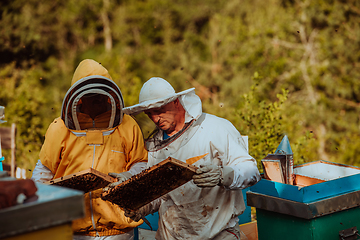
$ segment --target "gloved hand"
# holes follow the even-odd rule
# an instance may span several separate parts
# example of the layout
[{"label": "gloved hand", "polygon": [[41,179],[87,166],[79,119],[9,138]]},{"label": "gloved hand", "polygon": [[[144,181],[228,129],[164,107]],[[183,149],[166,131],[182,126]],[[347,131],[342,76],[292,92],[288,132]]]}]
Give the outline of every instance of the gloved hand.
[{"label": "gloved hand", "polygon": [[136,222],[140,221],[142,219],[142,215],[138,209],[138,211],[134,211],[126,209],[124,209],[124,215],[129,218]]},{"label": "gloved hand", "polygon": [[223,186],[230,186],[233,180],[234,174],[234,170],[230,167],[225,167],[221,168],[220,166],[214,165],[209,165],[205,166],[201,166],[196,170],[196,174],[193,176],[193,180],[195,184],[199,187],[213,187],[218,185]]},{"label": "gloved hand", "polygon": [[216,186],[220,183],[221,177],[221,171],[219,166],[213,165],[209,165],[205,166],[201,166],[196,170],[196,174],[194,175],[193,176],[193,180],[195,184],[199,187],[212,187]]},{"label": "gloved hand", "polygon": [[123,182],[132,177],[132,174],[128,172],[116,173],[111,173],[111,172],[107,174],[112,177],[117,178],[117,182],[110,183],[110,184],[103,188],[103,190],[104,192],[110,190],[112,188],[113,188]]}]

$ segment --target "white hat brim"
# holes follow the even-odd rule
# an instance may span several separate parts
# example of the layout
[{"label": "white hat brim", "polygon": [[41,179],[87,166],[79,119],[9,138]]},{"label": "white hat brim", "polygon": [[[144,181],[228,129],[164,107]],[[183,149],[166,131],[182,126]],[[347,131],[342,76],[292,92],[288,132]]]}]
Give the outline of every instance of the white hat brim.
[{"label": "white hat brim", "polygon": [[145,101],[141,103],[131,106],[124,108],[123,109],[123,113],[130,115],[137,114],[149,109],[156,108],[158,108],[171,102],[175,100],[182,95],[188,94],[189,93],[196,90],[194,89],[196,88],[191,88],[178,93],[175,93],[171,95],[169,95],[163,98]]}]

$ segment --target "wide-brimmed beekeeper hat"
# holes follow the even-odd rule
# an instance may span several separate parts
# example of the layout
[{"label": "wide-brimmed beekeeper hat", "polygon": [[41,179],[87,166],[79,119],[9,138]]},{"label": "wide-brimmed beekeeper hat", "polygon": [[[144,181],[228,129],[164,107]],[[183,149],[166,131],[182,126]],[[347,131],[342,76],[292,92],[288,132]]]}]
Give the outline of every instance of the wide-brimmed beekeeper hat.
[{"label": "wide-brimmed beekeeper hat", "polygon": [[141,89],[139,96],[139,103],[135,105],[124,108],[123,111],[126,114],[136,114],[146,110],[154,108],[158,108],[171,102],[182,96],[192,92],[195,92],[195,88],[188,89],[180,92],[176,93],[173,87],[165,79],[158,77],[152,77],[146,82],[144,84]]}]

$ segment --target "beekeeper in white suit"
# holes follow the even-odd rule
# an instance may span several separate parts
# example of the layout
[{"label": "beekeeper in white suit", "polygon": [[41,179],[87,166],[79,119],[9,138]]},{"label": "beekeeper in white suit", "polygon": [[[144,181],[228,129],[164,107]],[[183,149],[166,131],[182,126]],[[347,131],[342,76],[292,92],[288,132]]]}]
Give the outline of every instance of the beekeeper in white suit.
[{"label": "beekeeper in white suit", "polygon": [[202,104],[200,99],[193,88],[175,94],[174,88],[165,80],[161,78],[155,77],[148,80],[143,86],[140,92],[138,104],[124,109],[125,114],[134,114],[144,111],[152,121],[156,124],[158,131],[149,138],[146,143],[148,151],[148,167],[152,166],[169,157],[184,161],[199,167],[192,180],[142,208],[137,212],[125,211],[125,215],[129,216],[135,221],[148,214],[159,211],[159,226],[155,239],[216,239],[220,240],[235,239],[240,239],[240,231],[238,221],[238,217],[245,209],[244,199],[241,190],[253,185],[259,181],[260,177],[255,159],[248,154],[243,140],[240,134],[228,120],[208,114],[202,112]]}]

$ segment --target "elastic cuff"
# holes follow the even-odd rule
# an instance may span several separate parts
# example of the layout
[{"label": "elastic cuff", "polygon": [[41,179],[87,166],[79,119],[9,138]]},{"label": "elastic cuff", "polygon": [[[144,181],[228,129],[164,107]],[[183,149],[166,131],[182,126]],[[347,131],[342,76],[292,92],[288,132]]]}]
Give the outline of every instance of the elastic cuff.
[{"label": "elastic cuff", "polygon": [[234,176],[234,172],[233,168],[226,166],[220,169],[222,174],[221,179],[219,185],[223,186],[228,187],[233,183]]},{"label": "elastic cuff", "polygon": [[126,171],[127,172],[122,172],[121,174],[128,179],[132,177],[133,176],[130,172]]}]

